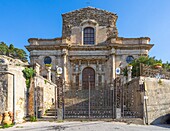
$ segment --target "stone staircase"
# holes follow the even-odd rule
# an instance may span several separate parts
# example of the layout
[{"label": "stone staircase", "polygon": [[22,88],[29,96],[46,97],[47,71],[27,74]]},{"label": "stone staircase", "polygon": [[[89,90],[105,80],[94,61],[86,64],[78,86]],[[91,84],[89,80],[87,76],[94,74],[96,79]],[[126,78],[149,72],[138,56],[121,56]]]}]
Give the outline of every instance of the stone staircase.
[{"label": "stone staircase", "polygon": [[55,109],[55,105],[52,105],[51,108],[46,111],[45,116],[57,116],[57,109]]}]

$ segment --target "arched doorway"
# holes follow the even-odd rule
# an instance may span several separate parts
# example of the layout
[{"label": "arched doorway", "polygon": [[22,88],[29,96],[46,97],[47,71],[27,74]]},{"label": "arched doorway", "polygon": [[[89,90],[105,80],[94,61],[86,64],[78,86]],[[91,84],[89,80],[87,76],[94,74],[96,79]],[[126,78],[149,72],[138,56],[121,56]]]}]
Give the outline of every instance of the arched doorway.
[{"label": "arched doorway", "polygon": [[94,69],[90,67],[86,67],[86,69],[85,67],[82,73],[82,85],[83,89],[89,89],[89,81],[90,83],[90,88],[93,89],[95,88],[95,73]]}]

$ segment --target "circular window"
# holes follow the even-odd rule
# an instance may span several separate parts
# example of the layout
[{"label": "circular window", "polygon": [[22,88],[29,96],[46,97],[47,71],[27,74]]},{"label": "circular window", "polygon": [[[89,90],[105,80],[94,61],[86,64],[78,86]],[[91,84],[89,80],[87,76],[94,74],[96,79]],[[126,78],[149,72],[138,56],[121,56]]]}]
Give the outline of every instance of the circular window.
[{"label": "circular window", "polygon": [[47,64],[51,64],[52,61],[50,57],[45,57],[44,59],[44,63]]},{"label": "circular window", "polygon": [[131,63],[134,59],[134,57],[132,56],[128,56],[126,59],[126,60],[127,63]]}]

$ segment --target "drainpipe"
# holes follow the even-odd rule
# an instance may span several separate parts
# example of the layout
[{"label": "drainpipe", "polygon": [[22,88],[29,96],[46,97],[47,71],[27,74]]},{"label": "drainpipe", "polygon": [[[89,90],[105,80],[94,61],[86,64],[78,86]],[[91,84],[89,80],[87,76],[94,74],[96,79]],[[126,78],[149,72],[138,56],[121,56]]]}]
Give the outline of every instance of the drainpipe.
[{"label": "drainpipe", "polygon": [[12,73],[7,71],[0,71],[0,73],[2,73],[9,74],[13,76],[13,114],[14,124],[16,124],[16,113],[15,100],[15,88],[16,90],[15,83],[15,74]]}]

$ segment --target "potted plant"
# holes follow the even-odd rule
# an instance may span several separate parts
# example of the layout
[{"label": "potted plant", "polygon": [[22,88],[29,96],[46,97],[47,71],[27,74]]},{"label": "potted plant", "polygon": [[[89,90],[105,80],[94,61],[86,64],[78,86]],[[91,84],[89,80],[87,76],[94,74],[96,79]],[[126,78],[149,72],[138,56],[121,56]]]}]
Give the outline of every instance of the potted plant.
[{"label": "potted plant", "polygon": [[132,66],[133,68],[132,64],[128,64],[127,67],[128,70],[132,70]]},{"label": "potted plant", "polygon": [[45,64],[46,67],[52,67],[52,64]]},{"label": "potted plant", "polygon": [[45,64],[45,66],[47,70],[51,70],[52,64]]},{"label": "potted plant", "polygon": [[162,63],[157,63],[154,65],[154,69],[155,68],[157,69],[162,68]]}]

